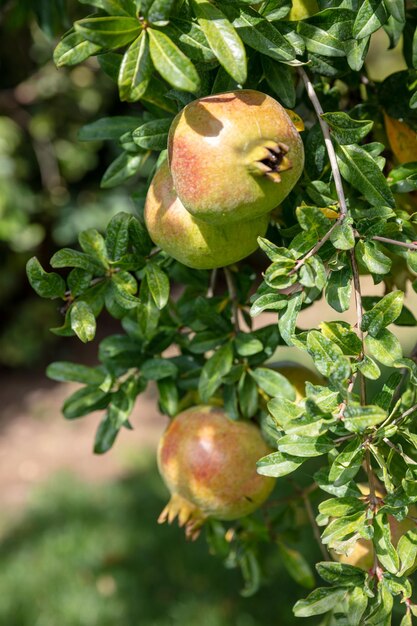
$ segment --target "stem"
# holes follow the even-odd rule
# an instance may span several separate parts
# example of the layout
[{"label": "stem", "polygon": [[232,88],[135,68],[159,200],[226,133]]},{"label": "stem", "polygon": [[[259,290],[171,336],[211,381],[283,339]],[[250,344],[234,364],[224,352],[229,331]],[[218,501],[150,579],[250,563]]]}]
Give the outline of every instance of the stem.
[{"label": "stem", "polygon": [[314,88],[308,76],[303,68],[299,68],[299,72],[305,85],[307,93],[317,115],[321,128],[330,162],[337,194],[339,201],[341,214],[336,223],[330,230],[332,231],[336,224],[342,222],[347,213],[347,208],[340,171],[338,165],[335,150],[332,142],[328,125],[321,116],[322,116],[324,112],[319,101]]},{"label": "stem", "polygon": [[309,518],[311,524],[315,538],[319,546],[321,552],[325,560],[327,561],[331,560],[326,548],[321,540],[320,531],[315,518],[311,503],[307,494],[302,495],[306,511]]},{"label": "stem", "polygon": [[209,287],[207,293],[207,298],[212,298],[214,295],[218,271],[217,269],[213,269],[210,276],[210,280]]},{"label": "stem", "polygon": [[227,286],[232,304],[233,315],[235,331],[240,332],[238,301],[237,293],[236,289],[231,272],[229,268],[225,267],[224,270]]},{"label": "stem", "polygon": [[371,457],[369,448],[367,448],[365,454],[365,466],[368,479],[370,493],[369,493],[372,506],[374,507],[377,502],[376,492],[374,480],[374,476],[371,463]]},{"label": "stem", "polygon": [[417,243],[409,243],[380,236],[373,236],[372,239],[386,244],[394,245],[403,247],[412,250],[416,251],[417,249]]},{"label": "stem", "polygon": [[392,423],[393,425],[397,425],[407,417],[413,413],[417,410],[417,404],[416,404],[410,408],[403,413],[402,415],[395,419]]},{"label": "stem", "polygon": [[394,450],[408,463],[412,465],[417,465],[417,462],[410,457],[399,449],[396,445],[391,442],[388,438],[384,437],[383,440],[388,446]]}]

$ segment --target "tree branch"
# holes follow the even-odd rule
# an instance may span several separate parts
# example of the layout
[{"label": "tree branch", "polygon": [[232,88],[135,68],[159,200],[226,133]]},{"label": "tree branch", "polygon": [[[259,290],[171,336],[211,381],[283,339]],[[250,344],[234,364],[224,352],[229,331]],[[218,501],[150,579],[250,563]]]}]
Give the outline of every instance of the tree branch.
[{"label": "tree branch", "polygon": [[238,301],[237,292],[230,269],[225,266],[224,270],[227,286],[232,304],[233,315],[235,331],[240,332]]}]

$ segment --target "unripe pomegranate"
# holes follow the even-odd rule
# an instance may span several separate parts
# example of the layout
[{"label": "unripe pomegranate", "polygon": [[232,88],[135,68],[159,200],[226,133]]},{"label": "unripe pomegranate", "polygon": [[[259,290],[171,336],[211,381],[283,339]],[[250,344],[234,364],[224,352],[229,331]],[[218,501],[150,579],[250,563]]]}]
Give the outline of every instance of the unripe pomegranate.
[{"label": "unripe pomegranate", "polygon": [[149,188],[146,200],[144,217],[151,239],[172,257],[189,267],[196,269],[210,269],[227,266],[238,261],[252,253],[257,247],[257,236],[263,236],[266,232],[269,220],[268,213],[255,219],[219,227],[202,221],[196,218],[186,210],[176,194],[167,162],[165,162],[156,173]]},{"label": "unripe pomegranate", "polygon": [[198,536],[200,527],[208,516],[222,520],[233,520],[250,514],[264,502],[274,487],[275,479],[261,476],[256,471],[256,460],[271,452],[256,425],[246,421],[231,421],[223,408],[211,406],[202,405],[187,409],[172,420],[160,441],[158,449],[158,464],[159,470],[171,494],[171,499],[159,517],[159,523],[170,522],[178,516],[179,526],[185,526],[187,537],[194,539]]},{"label": "unripe pomegranate", "polygon": [[270,96],[254,90],[241,90],[210,96],[191,102],[175,118],[170,129],[168,144],[169,163],[176,191],[187,210],[200,219],[218,225],[252,219],[270,212],[288,195],[302,173],[304,161],[304,152],[301,138],[285,109]]},{"label": "unripe pomegranate", "polygon": [[306,382],[310,382],[315,385],[324,385],[324,380],[317,372],[313,371],[297,362],[289,361],[281,361],[277,362],[268,363],[268,367],[285,376],[295,389],[296,395],[296,403],[305,397],[305,388]]}]

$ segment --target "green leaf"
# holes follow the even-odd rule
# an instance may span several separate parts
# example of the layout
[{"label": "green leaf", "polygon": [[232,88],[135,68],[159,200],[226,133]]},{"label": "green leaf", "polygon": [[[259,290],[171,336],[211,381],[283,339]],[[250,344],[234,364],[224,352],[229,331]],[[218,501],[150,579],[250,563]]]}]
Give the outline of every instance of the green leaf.
[{"label": "green leaf", "polygon": [[367,335],[365,339],[365,344],[366,348],[373,357],[381,363],[388,366],[392,366],[395,361],[402,358],[402,350],[401,343],[395,335],[386,329],[382,329],[376,336]]},{"label": "green leaf", "polygon": [[349,324],[345,322],[323,322],[319,325],[323,335],[333,342],[336,343],[345,355],[356,356],[360,354],[362,350],[362,343],[357,334],[354,332]]},{"label": "green leaf", "polygon": [[347,430],[352,432],[361,433],[368,428],[375,426],[381,423],[386,419],[387,415],[385,410],[378,406],[372,405],[366,406],[354,405],[351,402],[345,410],[344,415],[344,424]]},{"label": "green leaf", "polygon": [[[325,516],[334,517],[343,517],[360,511],[364,511],[366,507],[365,503],[358,498],[347,496],[348,497],[332,498],[327,500],[319,504],[319,512]],[[324,577],[327,582],[335,583],[339,583],[342,581],[330,580]]]},{"label": "green leaf", "polygon": [[287,303],[287,297],[283,295],[276,293],[269,293],[260,296],[255,300],[251,307],[250,312],[251,317],[255,317],[265,310],[279,310],[285,308]]},{"label": "green leaf", "polygon": [[331,113],[325,113],[320,116],[327,122],[330,127],[333,135],[340,145],[357,143],[364,139],[368,133],[372,130],[373,125],[373,121],[369,120],[357,120],[351,117],[347,113],[341,112],[335,112]]},{"label": "green leaf", "polygon": [[278,427],[279,428],[286,430],[290,422],[296,419],[302,415],[303,409],[296,404],[291,400],[295,400],[295,391],[292,387],[291,391],[292,395],[291,397],[280,396],[269,401],[267,405],[269,411]]},{"label": "green leaf", "polygon": [[150,53],[153,64],[162,77],[170,84],[174,87],[178,89],[194,93],[200,88],[200,79],[196,69],[193,64],[165,33],[151,28],[147,30],[150,40]]},{"label": "green leaf", "polygon": [[380,247],[376,242],[370,241],[363,241],[361,240],[357,242],[355,249],[355,255],[359,263],[372,273],[382,275],[389,273],[392,265],[391,259],[383,253]]},{"label": "green leaf", "polygon": [[292,338],[294,334],[298,315],[301,309],[304,297],[302,292],[291,297],[288,301],[287,307],[284,313],[279,317],[278,326],[282,338],[290,347],[292,344]]},{"label": "green leaf", "polygon": [[123,212],[119,212],[112,218],[107,227],[106,231],[105,242],[108,258],[112,261],[116,261],[122,258],[127,253],[129,241],[129,225],[132,218],[130,214]]},{"label": "green leaf", "polygon": [[81,63],[89,57],[97,54],[102,50],[102,46],[95,44],[90,41],[86,40],[82,34],[77,32],[70,32],[69,34],[65,35],[56,47],[53,54],[53,58],[55,65],[59,68],[65,66],[73,66]]},{"label": "green leaf", "polygon": [[56,268],[73,267],[79,268],[94,274],[103,274],[105,270],[102,265],[89,255],[79,251],[67,248],[63,248],[55,253],[51,259],[50,263],[52,267]]},{"label": "green leaf", "polygon": [[407,610],[406,614],[403,617],[401,621],[400,626],[413,626],[413,624],[410,610]]},{"label": "green leaf", "polygon": [[334,460],[329,473],[329,481],[337,486],[343,485],[349,482],[357,473],[361,467],[365,451],[360,440],[356,437],[346,445],[342,452],[339,453]]},{"label": "green leaf", "polygon": [[408,575],[409,570],[413,569],[417,559],[417,531],[413,529],[410,529],[403,535],[399,539],[397,547],[398,556],[401,562],[401,568],[398,575]]},{"label": "green leaf", "polygon": [[247,76],[246,63],[246,55],[244,46],[241,40],[233,26],[221,11],[208,0],[192,0],[191,4],[195,15],[200,26],[212,50],[223,68],[240,84],[244,84]]},{"label": "green leaf", "polygon": [[95,387],[85,387],[78,390],[66,399],[63,406],[63,413],[65,418],[71,420],[88,414],[96,410],[104,409],[108,405],[111,395]]},{"label": "green leaf", "polygon": [[388,17],[383,0],[364,0],[359,9],[353,27],[353,35],[357,40],[368,36],[379,29],[386,21]]},{"label": "green leaf", "polygon": [[343,250],[348,250],[352,249],[355,245],[355,238],[353,229],[351,225],[346,220],[341,224],[337,225],[330,235],[330,240],[336,249]]},{"label": "green leaf", "polygon": [[278,396],[286,398],[290,400],[295,400],[295,390],[285,376],[269,368],[257,367],[256,369],[248,371],[252,377],[253,377],[260,388],[272,397]]},{"label": "green leaf", "polygon": [[78,140],[83,141],[118,140],[123,135],[128,132],[133,131],[138,126],[141,121],[141,117],[127,116],[114,116],[102,118],[84,126],[78,131]]},{"label": "green leaf", "polygon": [[362,330],[367,332],[374,337],[376,337],[380,331],[390,324],[394,322],[400,314],[403,306],[404,294],[402,291],[398,290],[390,293],[385,296],[363,315],[362,326]]},{"label": "green leaf", "polygon": [[93,277],[91,273],[86,271],[79,268],[75,268],[68,273],[67,281],[68,287],[71,293],[71,296],[74,298],[80,295],[88,290],[91,284]]},{"label": "green leaf", "polygon": [[172,11],[176,4],[177,0],[154,0],[147,14],[147,19],[149,23],[161,26],[165,26],[168,22]]},{"label": "green leaf", "polygon": [[132,135],[133,140],[136,144],[145,149],[157,150],[157,151],[166,149],[167,143],[168,132],[172,122],[172,118],[161,119],[152,121],[143,124],[134,131]]},{"label": "green leaf", "polygon": [[330,549],[334,547],[340,542],[344,540],[351,535],[358,532],[362,534],[365,529],[366,521],[366,512],[359,512],[333,520],[327,526],[322,534],[322,542],[329,545]]},{"label": "green leaf", "polygon": [[271,59],[264,55],[261,57],[265,78],[270,88],[278,97],[285,107],[292,108],[295,106],[296,100],[296,95],[293,70],[289,66]]},{"label": "green leaf", "polygon": [[335,343],[316,330],[313,330],[308,333],[307,340],[307,348],[309,353],[312,357],[316,366],[320,373],[327,377],[331,375],[347,378],[350,372],[349,362],[343,355],[341,348]]},{"label": "green leaf", "polygon": [[71,307],[70,314],[71,328],[82,342],[85,343],[94,339],[96,328],[96,320],[93,312],[88,304],[83,301],[75,301]]},{"label": "green leaf", "polygon": [[96,7],[103,10],[109,14],[113,16],[135,16],[135,0],[78,0],[83,4],[88,4]]},{"label": "green leaf", "polygon": [[94,454],[103,454],[112,448],[112,447],[121,428],[115,427],[111,419],[107,415],[100,423],[96,432],[95,440],[94,445]]},{"label": "green leaf", "polygon": [[300,552],[286,545],[282,541],[278,541],[278,548],[282,562],[290,575],[298,584],[308,589],[314,588],[315,582],[313,573],[308,563]]},{"label": "green leaf", "polygon": [[289,474],[293,472],[301,466],[304,460],[296,457],[278,452],[274,452],[262,458],[257,461],[257,472],[262,475],[274,477],[278,478]]},{"label": "green leaf", "polygon": [[258,410],[259,399],[258,392],[255,381],[245,371],[240,379],[237,390],[239,404],[242,416],[247,419],[254,417]]},{"label": "green leaf", "polygon": [[313,437],[309,437],[293,435],[285,435],[278,440],[278,450],[282,453],[305,458],[320,456],[329,452],[334,449],[334,444],[332,440],[325,436]]},{"label": "green leaf", "polygon": [[118,77],[119,94],[122,101],[135,101],[140,99],[145,94],[151,78],[153,68],[150,55],[149,42],[149,38],[146,31],[142,31],[139,36],[130,46],[123,56]]},{"label": "green leaf", "polygon": [[356,189],[361,192],[370,203],[375,206],[384,206],[395,207],[395,202],[392,193],[384,176],[377,164],[370,154],[360,146],[353,144],[348,146],[336,144],[336,153],[339,166],[342,176]]},{"label": "green leaf", "polygon": [[303,39],[307,50],[312,53],[326,57],[345,57],[345,51],[344,42],[339,39],[338,37],[334,36],[325,30],[314,25],[306,21],[298,21],[297,30]]},{"label": "green leaf", "polygon": [[175,378],[178,374],[178,368],[173,362],[166,359],[160,358],[153,358],[145,361],[142,365],[140,369],[142,375],[145,379],[150,380],[159,380],[170,377]]},{"label": "green leaf", "polygon": [[363,570],[348,564],[332,562],[320,562],[316,564],[316,569],[321,578],[332,585],[339,585],[352,587],[363,586],[365,582],[366,574]]},{"label": "green leaf", "polygon": [[367,378],[371,380],[376,380],[380,377],[381,373],[379,368],[373,359],[366,355],[364,355],[363,359],[356,364],[359,371]]},{"label": "green leaf", "polygon": [[345,597],[347,593],[347,588],[328,588],[316,588],[306,599],[297,601],[293,609],[293,611],[296,617],[309,617],[315,615],[323,614],[334,609]]},{"label": "green leaf", "polygon": [[109,49],[115,49],[124,46],[129,43],[138,36],[141,29],[139,21],[133,17],[117,17],[92,17],[83,19],[74,23],[75,31],[83,35],[88,40],[97,45]]},{"label": "green leaf", "polygon": [[142,164],[146,161],[148,154],[130,154],[126,152],[123,152],[112,162],[103,175],[100,186],[104,189],[112,188],[119,185],[129,178],[138,173]]},{"label": "green leaf", "polygon": [[78,239],[81,247],[84,252],[98,262],[106,269],[108,269],[109,265],[106,246],[103,236],[95,229],[91,228],[83,231],[79,234]]},{"label": "green leaf", "polygon": [[395,549],[391,541],[391,534],[390,525],[385,514],[380,514],[375,516],[373,521],[374,533],[373,541],[378,559],[384,568],[394,574],[399,570],[400,564],[399,558]]},{"label": "green leaf", "polygon": [[159,394],[159,406],[161,411],[171,417],[176,415],[179,411],[179,401],[177,385],[173,379],[165,378],[157,381],[157,385]]},{"label": "green leaf", "polygon": [[64,361],[58,361],[50,364],[47,368],[46,372],[48,377],[56,381],[65,382],[69,381],[82,383],[87,385],[96,386],[101,386],[106,378],[106,374],[102,371],[96,368],[90,367],[76,363]]},{"label": "green leaf", "polygon": [[231,369],[233,362],[233,348],[231,343],[227,343],[219,348],[205,364],[202,369],[198,388],[202,402],[208,402],[215,392],[222,383],[222,377],[226,375]]},{"label": "green leaf", "polygon": [[66,288],[64,279],[58,274],[53,272],[48,273],[44,270],[36,257],[32,257],[27,263],[26,268],[27,275],[31,286],[40,297],[53,299],[58,297],[62,298],[65,294]]},{"label": "green leaf", "polygon": [[169,279],[165,272],[155,263],[151,262],[146,265],[145,274],[149,290],[156,305],[160,310],[165,307],[169,299],[170,289]]},{"label": "green leaf", "polygon": [[352,289],[352,271],[349,265],[337,271],[331,271],[326,288],[326,299],[329,305],[336,311],[341,313],[349,309]]},{"label": "green leaf", "polygon": [[244,357],[251,356],[257,354],[263,350],[263,346],[262,342],[258,339],[251,333],[247,333],[239,332],[236,337],[236,350],[239,355]]},{"label": "green leaf", "polygon": [[239,16],[233,20],[233,24],[244,43],[262,54],[270,57],[278,61],[291,61],[295,59],[296,53],[294,48],[274,26],[254,9],[250,7],[240,7]]},{"label": "green leaf", "polygon": [[129,225],[129,239],[135,250],[135,252],[142,256],[147,256],[151,252],[153,245],[145,226],[137,219],[132,216]]}]

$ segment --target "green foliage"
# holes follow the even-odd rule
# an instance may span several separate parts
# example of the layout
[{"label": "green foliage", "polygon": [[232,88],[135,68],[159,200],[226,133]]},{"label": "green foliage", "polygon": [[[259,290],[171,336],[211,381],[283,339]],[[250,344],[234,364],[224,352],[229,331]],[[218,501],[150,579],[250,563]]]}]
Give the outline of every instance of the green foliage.
[{"label": "green foliage", "polygon": [[[102,176],[102,188],[113,187],[140,176],[148,182],[135,188],[136,215],[122,213],[114,217],[103,236],[94,226],[79,234],[79,249],[65,248],[52,255],[51,266],[69,273],[51,272],[34,259],[27,264],[30,282],[40,296],[63,299],[64,324],[53,331],[61,335],[76,334],[84,342],[92,340],[102,309],[121,322],[123,333],[103,338],[99,347],[99,366],[90,371],[71,363],[52,363],[48,373],[57,380],[74,380],[85,384],[64,403],[64,417],[74,420],[100,408],[106,411],[97,433],[93,450],[101,455],[113,445],[121,428],[130,428],[129,417],[135,401],[152,380],[157,383],[160,409],[169,416],[197,402],[223,402],[232,419],[258,419],[274,451],[258,461],[259,474],[294,480],[292,495],[285,500],[288,507],[304,504],[324,556],[353,552],[359,538],[373,547],[374,561],[368,571],[327,559],[316,566],[327,586],[316,588],[293,608],[298,618],[325,614],[323,625],[389,625],[397,614],[407,625],[416,611],[408,575],[414,564],[414,527],[395,543],[392,520],[415,523],[417,440],[415,425],[417,370],[414,351],[404,358],[395,325],[417,326],[413,313],[403,305],[407,286],[417,290],[415,197],[416,159],[402,164],[386,123],[387,115],[405,122],[413,138],[416,128],[416,11],[401,0],[390,2],[319,2],[318,11],[302,20],[288,19],[289,3],[236,0],[226,3],[197,0],[147,2],[91,0],[96,13],[78,20],[58,45],[55,58],[58,65],[72,65],[97,54],[102,70],[116,82],[121,101],[141,103],[123,114],[92,121],[79,133],[82,141],[112,141],[120,152]],[[263,259],[261,267],[246,261],[226,269],[224,282],[214,272],[188,270],[152,244],[142,218],[143,198],[155,168],[166,155],[167,132],[176,113],[192,99],[242,87],[263,90],[299,112],[305,123],[306,168],[295,189],[272,216],[267,236],[259,241]],[[281,528],[283,514],[278,503],[276,511],[266,505],[263,520],[245,519],[229,530],[212,531],[213,547],[228,554],[227,563],[240,566],[245,580],[244,595],[250,595],[263,583],[260,545],[271,541],[294,580],[308,588],[313,586],[312,570]],[[389,76],[381,83],[369,80],[364,62],[373,32],[386,31],[392,47],[404,37],[403,59],[408,69]],[[290,381],[267,365],[279,346],[286,345],[309,355],[324,379],[317,384],[307,383],[302,399]],[[299,314],[324,298],[337,314],[349,310],[354,295],[356,320],[352,325],[337,318],[313,328],[300,329]],[[277,313],[277,323],[254,330],[251,318],[266,310]],[[368,295],[363,294],[362,274],[371,278]],[[369,483],[370,495],[360,493],[358,482]],[[291,538],[296,544],[302,534],[297,526]],[[316,519],[310,498],[319,510]]]}]

